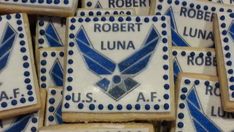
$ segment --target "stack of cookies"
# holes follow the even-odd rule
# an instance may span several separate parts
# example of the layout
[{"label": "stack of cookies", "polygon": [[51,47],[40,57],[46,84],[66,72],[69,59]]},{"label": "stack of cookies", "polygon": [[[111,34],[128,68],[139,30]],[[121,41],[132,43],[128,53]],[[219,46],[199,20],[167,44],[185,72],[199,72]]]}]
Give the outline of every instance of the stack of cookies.
[{"label": "stack of cookies", "polygon": [[234,8],[232,1],[169,0],[43,0],[0,0],[0,49],[0,132],[129,132],[230,132],[234,130],[234,93]]}]

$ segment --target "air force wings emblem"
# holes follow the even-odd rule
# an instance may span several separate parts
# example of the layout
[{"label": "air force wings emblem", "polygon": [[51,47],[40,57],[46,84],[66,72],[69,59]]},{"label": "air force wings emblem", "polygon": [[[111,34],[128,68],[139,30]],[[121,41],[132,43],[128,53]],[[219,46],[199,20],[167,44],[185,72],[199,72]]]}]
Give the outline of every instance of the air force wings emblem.
[{"label": "air force wings emblem", "polygon": [[172,39],[172,44],[175,46],[190,46],[183,38],[178,32],[178,31],[174,15],[172,8],[169,8],[166,12],[165,14],[169,16],[170,16],[171,27]]},{"label": "air force wings emblem", "polygon": [[62,47],[63,45],[62,41],[55,27],[54,26],[52,21],[50,21],[47,26],[45,30],[45,36],[48,43],[50,47]]},{"label": "air force wings emblem", "polygon": [[16,38],[16,34],[17,34],[14,29],[13,29],[9,23],[7,23],[7,25],[5,29],[4,34],[2,36],[0,43],[0,71],[2,71],[5,67],[7,64],[10,54],[11,53],[15,38]]},{"label": "air force wings emblem", "polygon": [[133,78],[139,74],[146,68],[153,53],[160,39],[160,36],[154,26],[152,26],[141,48],[137,51],[128,57],[123,60],[119,63],[114,62],[114,61],[107,57],[103,55],[93,48],[92,44],[83,27],[81,27],[76,36],[76,39],[78,47],[83,57],[88,69],[96,75],[100,77],[100,79],[96,84],[101,90],[115,100],[119,100],[140,85],[138,82],[133,79]]},{"label": "air force wings emblem", "polygon": [[233,41],[234,39],[234,21],[232,21],[229,27],[228,32],[232,39]]},{"label": "air force wings emblem", "polygon": [[63,86],[63,69],[60,62],[58,58],[57,58],[54,63],[50,71],[50,75],[53,81],[56,86]]},{"label": "air force wings emblem", "polygon": [[199,132],[221,132],[220,128],[204,114],[201,104],[196,91],[196,87],[194,85],[193,87],[189,93],[186,100],[190,114],[191,114],[191,118],[195,127],[196,131]]}]

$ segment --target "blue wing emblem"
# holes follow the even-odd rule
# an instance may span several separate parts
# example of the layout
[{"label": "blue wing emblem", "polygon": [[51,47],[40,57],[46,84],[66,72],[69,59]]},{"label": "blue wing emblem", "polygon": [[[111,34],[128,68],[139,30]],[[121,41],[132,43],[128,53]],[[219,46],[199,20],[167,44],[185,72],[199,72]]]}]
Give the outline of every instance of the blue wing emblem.
[{"label": "blue wing emblem", "polygon": [[62,108],[62,103],[61,101],[54,113],[54,116],[57,124],[62,124],[63,123],[62,116],[62,110],[61,112]]},{"label": "blue wing emblem", "polygon": [[99,1],[98,1],[95,6],[95,8],[102,8],[102,7]]},{"label": "blue wing emblem", "polygon": [[147,37],[143,44],[142,48],[141,48],[130,56],[122,61],[118,64],[117,64],[109,58],[103,55],[93,48],[91,43],[83,27],[81,27],[76,36],[76,39],[78,47],[83,57],[85,62],[90,70],[95,74],[101,78],[102,79],[95,84],[104,92],[108,95],[115,100],[118,100],[134,89],[138,86],[139,86],[139,83],[132,79],[135,76],[141,72],[145,69],[149,62],[150,58],[154,52],[160,38],[159,34],[154,27],[151,28]]},{"label": "blue wing emblem", "polygon": [[23,115],[25,116],[21,116],[16,119],[12,124],[10,127],[3,131],[6,132],[16,132],[16,130],[19,132],[20,132],[24,131],[27,127],[31,120],[34,116],[30,115],[25,115],[27,116]]},{"label": "blue wing emblem", "polygon": [[56,86],[63,86],[63,69],[61,64],[58,58],[57,58],[54,63],[50,71],[50,75],[54,82]]},{"label": "blue wing emblem", "polygon": [[178,75],[182,70],[177,58],[175,56],[173,64],[174,76],[174,82],[176,82]]},{"label": "blue wing emblem", "polygon": [[228,32],[232,39],[233,41],[234,39],[234,22],[232,21],[229,27]]},{"label": "blue wing emblem", "polygon": [[57,31],[52,22],[49,22],[45,30],[45,36],[50,47],[62,47],[63,45],[62,41],[57,32]]},{"label": "blue wing emblem", "polygon": [[171,7],[166,11],[165,15],[166,15],[170,16],[171,28],[172,38],[172,42],[173,46],[190,46],[183,38],[183,37],[178,34],[176,23],[173,11]]},{"label": "blue wing emblem", "polygon": [[221,132],[220,128],[205,115],[200,104],[200,100],[199,99],[196,90],[194,85],[193,87],[189,93],[186,100],[190,114],[192,115],[190,116],[194,124],[195,128],[197,132]]},{"label": "blue wing emblem", "polygon": [[7,65],[8,59],[13,47],[14,41],[16,37],[17,32],[16,34],[16,32],[11,25],[7,23],[7,25],[3,35],[0,42],[0,70],[1,72],[3,68]]}]

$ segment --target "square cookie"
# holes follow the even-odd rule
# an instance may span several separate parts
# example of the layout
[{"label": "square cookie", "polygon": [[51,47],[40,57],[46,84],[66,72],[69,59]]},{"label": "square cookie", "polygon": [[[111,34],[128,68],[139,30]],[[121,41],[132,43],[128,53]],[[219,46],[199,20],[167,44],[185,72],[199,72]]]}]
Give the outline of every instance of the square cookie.
[{"label": "square cookie", "polygon": [[117,9],[119,8],[115,9],[93,9],[79,8],[76,13],[76,16],[79,17],[89,16],[90,17],[95,16],[93,17],[97,16],[101,16],[116,15],[135,15],[135,11],[132,9]]},{"label": "square cookie", "polygon": [[68,43],[67,52],[65,85],[63,107],[62,109],[64,121],[120,121],[143,120],[157,120],[161,119],[170,120],[174,119],[173,74],[171,63],[171,37],[168,22],[168,18],[164,16],[122,16],[111,16],[107,17],[101,17],[91,18],[87,17],[79,18],[68,18]]},{"label": "square cookie", "polygon": [[224,108],[225,112],[226,111],[234,112],[234,78],[233,73],[234,67],[232,63],[233,63],[234,59],[233,52],[234,54],[234,45],[233,47],[234,39],[234,35],[233,37],[234,29],[234,14],[232,13],[227,14],[222,13],[218,13],[218,15],[214,18],[216,19],[214,25],[218,28],[215,28],[215,44],[218,62],[218,70],[221,87],[222,99],[222,104]]},{"label": "square cookie", "polygon": [[173,64],[174,76],[175,82],[177,77],[180,72],[184,72],[195,73],[199,74],[212,75],[216,76],[217,74],[216,67],[217,65],[215,53],[215,50],[211,48],[202,48],[184,47],[173,47],[172,50],[173,60]]},{"label": "square cookie", "polygon": [[78,0],[0,0],[0,9],[1,13],[7,13],[22,12],[30,14],[36,14],[54,16],[72,16],[74,15],[78,4]]},{"label": "square cookie", "polygon": [[213,21],[213,16],[215,13],[222,12],[232,12],[232,6],[225,5],[219,4],[213,2],[201,1],[176,0],[160,0],[156,2],[155,7],[152,7],[152,11],[154,11],[154,14],[159,14],[166,15],[170,16],[171,20],[171,22],[172,42],[173,46],[179,46],[200,47],[213,48],[214,46]]},{"label": "square cookie", "polygon": [[149,15],[150,9],[150,0],[82,0],[82,8],[111,8],[109,9],[118,8],[133,8],[135,11],[137,15]]},{"label": "square cookie", "polygon": [[40,62],[38,63],[39,65],[39,80],[40,86],[41,88],[56,87],[61,87],[63,86],[64,70],[64,48],[41,48],[43,49],[39,49],[40,53]]},{"label": "square cookie", "polygon": [[63,92],[63,88],[48,88],[47,91],[46,107],[45,110],[46,108],[45,119],[45,126],[49,126],[58,124],[62,124],[63,123],[62,116],[62,104]]},{"label": "square cookie", "polygon": [[39,109],[40,106],[39,91],[36,74],[33,55],[31,39],[30,33],[28,25],[28,20],[26,15],[17,13],[18,14],[10,14],[1,16],[0,22],[0,26],[2,29],[0,32],[1,39],[0,44],[1,44],[0,49],[0,83],[1,90],[0,91],[0,119],[9,118],[15,116],[33,112]]},{"label": "square cookie", "polygon": [[16,117],[8,119],[2,120],[0,120],[0,131],[3,132],[16,132],[14,131],[21,132],[37,132],[41,126],[42,127],[43,127],[44,113],[45,105],[45,101],[44,101],[46,97],[46,90],[41,89],[40,92],[42,102],[42,106],[39,111],[31,114],[23,115]]},{"label": "square cookie", "polygon": [[196,132],[208,131],[209,132],[229,132],[234,129],[233,122],[234,121],[233,117],[233,113],[224,112],[221,105],[221,99],[220,94],[221,96],[218,80],[218,78],[214,76],[210,76],[186,73],[179,74],[179,76],[176,89],[177,93],[177,116],[175,127],[175,131]]},{"label": "square cookie", "polygon": [[62,132],[66,131],[73,132],[77,132],[78,129],[79,131],[80,132],[155,132],[152,124],[142,123],[134,123],[118,124],[114,124],[102,123],[104,124],[98,123],[91,123],[89,124],[67,124],[51,126],[40,129],[40,132]]}]

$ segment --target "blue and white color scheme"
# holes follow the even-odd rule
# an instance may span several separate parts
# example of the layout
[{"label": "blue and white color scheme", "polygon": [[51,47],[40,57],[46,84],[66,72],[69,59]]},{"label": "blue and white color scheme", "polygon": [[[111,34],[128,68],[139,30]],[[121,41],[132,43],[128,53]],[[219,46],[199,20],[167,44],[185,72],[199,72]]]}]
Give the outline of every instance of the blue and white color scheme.
[{"label": "blue and white color scheme", "polygon": [[38,20],[37,24],[36,39],[36,49],[40,48],[57,47],[63,47],[64,45],[65,40],[66,24],[66,20],[65,18],[55,17],[39,17]]},{"label": "blue and white color scheme", "polygon": [[[1,15],[0,23],[1,30],[0,33],[0,84],[1,82],[0,89],[1,87],[0,96],[0,111],[1,115],[5,111],[17,108],[25,107],[34,105],[37,105],[38,100],[38,86],[35,82],[36,78],[33,77],[36,77],[34,64],[33,60],[32,47],[29,37],[31,36],[25,32],[29,32],[29,27],[26,27],[25,24],[27,22],[25,15],[21,14],[11,14],[2,16]],[[37,106],[33,109],[38,109],[38,106]],[[11,113],[11,116],[14,116],[14,113]],[[29,111],[25,111],[26,113]]]},{"label": "blue and white color scheme", "polygon": [[173,47],[172,49],[173,61],[173,66],[175,83],[177,77],[180,72],[184,72],[195,73],[199,74],[212,75],[216,76],[217,74],[216,67],[217,63],[216,60],[215,53],[214,49],[208,48],[200,48],[182,47]]},{"label": "blue and white color scheme", "polygon": [[43,48],[41,49],[40,50],[40,56],[39,71],[40,87],[42,88],[57,87],[61,87],[63,86],[64,68],[64,48]]},{"label": "blue and white color scheme", "polygon": [[112,8],[110,9],[117,8],[133,9],[135,10],[137,15],[149,15],[150,9],[150,0],[82,0],[82,7],[85,8]]},{"label": "blue and white color scheme", "polygon": [[117,15],[135,15],[135,11],[132,9],[110,9],[106,8],[98,9],[99,8],[91,9],[79,8],[76,13],[76,16],[81,17],[89,16],[90,17],[95,16],[93,17],[98,16],[102,16]]},{"label": "blue and white color scheme", "polygon": [[117,17],[111,16],[107,17],[98,17],[70,18],[69,20],[68,44],[67,53],[68,53],[66,65],[67,65],[65,83],[63,107],[63,112],[96,112],[100,113],[104,112],[113,113],[113,112],[124,113],[138,112],[140,113],[145,112],[162,114],[164,112],[169,112],[173,109],[170,102],[173,97],[170,92],[173,90],[173,79],[172,74],[169,69],[170,52],[169,49],[171,40],[170,39],[170,32],[168,24],[167,17],[163,16],[152,16],[148,17],[130,16]]},{"label": "blue and white color scheme", "polygon": [[78,4],[78,0],[0,0],[0,11],[7,12],[13,12],[11,11],[19,12],[23,12],[31,14],[37,14],[53,16],[55,15],[58,16],[69,16],[74,15],[75,12]]},{"label": "blue and white color scheme", "polygon": [[219,75],[223,76],[220,79],[221,86],[221,90],[225,96],[222,96],[222,98],[224,102],[224,106],[225,110],[230,111],[234,111],[234,78],[233,74],[234,66],[233,67],[234,57],[233,55],[234,51],[234,44],[233,46],[234,40],[234,13],[225,14],[223,13],[218,13],[216,24],[217,26],[216,34],[217,32],[216,41],[217,54],[219,61],[218,65],[218,69]]},{"label": "blue and white color scheme", "polygon": [[232,10],[231,6],[230,6],[219,4],[213,2],[180,0],[160,0],[156,2],[155,13],[156,14],[158,14],[167,15],[171,17],[171,24],[172,40],[173,46],[179,46],[200,47],[213,48],[214,46],[213,22],[213,17],[214,13],[223,12],[231,12]]},{"label": "blue and white color scheme", "polygon": [[233,130],[234,113],[230,113],[223,111],[221,104],[220,91],[218,80],[218,78],[213,76],[197,75],[193,75],[189,74],[184,74],[178,79],[179,81],[178,93],[179,93],[178,97],[177,113],[177,117],[175,126],[176,128],[176,132],[182,131],[187,132],[200,132],[204,131],[209,132],[222,132],[220,131],[228,132]]},{"label": "blue and white color scheme", "polygon": [[0,131],[3,132],[17,132],[15,131],[22,132],[37,132],[39,127],[38,128],[39,124],[39,115],[38,113],[34,113],[34,114],[23,115],[16,118],[4,120],[0,121]]},{"label": "blue and white color scheme", "polygon": [[62,116],[62,111],[61,113],[62,107],[62,99],[63,95],[62,97],[63,88],[48,88],[47,93],[46,111],[45,116],[45,126],[49,126],[58,124],[62,124],[63,123]]}]

